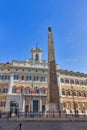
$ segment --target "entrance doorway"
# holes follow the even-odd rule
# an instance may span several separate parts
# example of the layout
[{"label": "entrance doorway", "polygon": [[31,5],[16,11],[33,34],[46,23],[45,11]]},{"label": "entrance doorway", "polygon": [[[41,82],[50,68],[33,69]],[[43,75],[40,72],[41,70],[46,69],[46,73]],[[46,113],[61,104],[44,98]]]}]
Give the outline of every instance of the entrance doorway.
[{"label": "entrance doorway", "polygon": [[46,111],[45,110],[45,105],[42,105],[42,112]]},{"label": "entrance doorway", "polygon": [[27,105],[25,105],[25,112],[28,112],[29,108],[29,106]]},{"label": "entrance doorway", "polygon": [[11,113],[15,113],[17,115],[18,110],[19,108],[19,104],[14,101],[11,101],[10,104],[10,111]]},{"label": "entrance doorway", "polygon": [[33,112],[38,112],[38,100],[33,100]]}]

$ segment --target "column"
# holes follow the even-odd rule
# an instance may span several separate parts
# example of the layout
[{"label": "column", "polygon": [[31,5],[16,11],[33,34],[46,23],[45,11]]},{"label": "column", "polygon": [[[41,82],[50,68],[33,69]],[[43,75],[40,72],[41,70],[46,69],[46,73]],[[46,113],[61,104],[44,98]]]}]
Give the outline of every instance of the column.
[{"label": "column", "polygon": [[42,99],[40,97],[39,104],[39,112],[42,112]]},{"label": "column", "polygon": [[22,111],[25,112],[25,99],[23,97],[23,100]]},{"label": "column", "polygon": [[29,112],[33,112],[33,102],[32,97],[30,97],[29,104]]},{"label": "column", "polygon": [[12,92],[13,82],[14,78],[13,80],[14,77],[14,74],[12,73],[10,74],[10,78],[9,87],[8,94],[11,94]]}]

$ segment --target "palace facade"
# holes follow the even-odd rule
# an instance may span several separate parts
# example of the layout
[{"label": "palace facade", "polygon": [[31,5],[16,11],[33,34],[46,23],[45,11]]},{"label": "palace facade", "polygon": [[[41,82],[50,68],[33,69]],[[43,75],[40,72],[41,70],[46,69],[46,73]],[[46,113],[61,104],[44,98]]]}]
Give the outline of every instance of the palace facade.
[{"label": "palace facade", "polygon": [[[32,57],[31,58],[24,61],[14,60],[10,64],[9,62],[2,64],[1,62],[0,67],[0,110],[3,111],[16,111],[18,110],[24,112],[26,111],[31,112],[44,112],[46,109],[48,85],[48,63],[44,60],[42,58],[42,51],[41,49],[36,47],[31,50]],[[65,70],[60,69],[59,65],[56,65],[57,76],[59,91],[60,107],[62,112],[70,114],[76,112],[81,114],[85,113],[86,115],[87,111],[87,74]],[[34,92],[33,94],[31,93],[32,87],[32,83],[34,87]]]}]

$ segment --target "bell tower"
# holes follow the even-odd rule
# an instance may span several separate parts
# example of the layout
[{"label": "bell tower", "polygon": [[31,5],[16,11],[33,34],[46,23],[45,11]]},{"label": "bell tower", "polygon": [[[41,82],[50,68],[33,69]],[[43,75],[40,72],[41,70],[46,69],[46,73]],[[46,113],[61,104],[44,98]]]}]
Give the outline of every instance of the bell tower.
[{"label": "bell tower", "polygon": [[31,51],[32,55],[32,60],[34,60],[36,62],[42,62],[42,49],[41,49],[37,47],[35,49],[34,47]]}]

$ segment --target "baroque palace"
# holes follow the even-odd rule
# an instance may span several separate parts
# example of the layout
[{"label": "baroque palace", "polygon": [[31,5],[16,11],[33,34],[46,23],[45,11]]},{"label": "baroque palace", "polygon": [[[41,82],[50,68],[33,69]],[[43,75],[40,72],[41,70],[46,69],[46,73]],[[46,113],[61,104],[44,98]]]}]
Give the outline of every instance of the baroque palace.
[{"label": "baroque palace", "polygon": [[[9,62],[2,64],[1,62],[0,67],[0,110],[3,111],[12,111],[17,112],[15,111],[30,112],[44,112],[46,109],[48,85],[48,62],[42,59],[42,51],[40,48],[36,47],[31,50],[32,55],[31,59],[28,59],[24,61],[14,60],[10,64]],[[65,113],[71,114],[75,112],[75,111],[80,114],[87,113],[87,74],[65,70],[60,69],[59,65],[56,65],[57,76],[59,91],[59,96],[61,112],[62,111]],[[32,87],[33,84],[34,93],[31,93]]]}]

